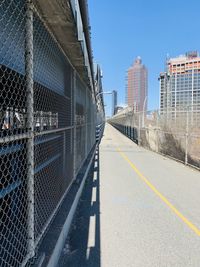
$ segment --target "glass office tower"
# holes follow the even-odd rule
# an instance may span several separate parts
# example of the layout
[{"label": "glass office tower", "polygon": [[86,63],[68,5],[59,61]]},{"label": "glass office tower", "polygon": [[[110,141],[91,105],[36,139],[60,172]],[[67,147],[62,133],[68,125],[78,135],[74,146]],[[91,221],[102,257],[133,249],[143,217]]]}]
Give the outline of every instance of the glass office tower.
[{"label": "glass office tower", "polygon": [[197,52],[189,52],[182,56],[175,58],[168,59],[166,63],[166,72],[162,72],[159,77],[160,83],[160,106],[161,112],[170,109],[182,109],[188,107],[196,109],[200,109],[200,58]]}]

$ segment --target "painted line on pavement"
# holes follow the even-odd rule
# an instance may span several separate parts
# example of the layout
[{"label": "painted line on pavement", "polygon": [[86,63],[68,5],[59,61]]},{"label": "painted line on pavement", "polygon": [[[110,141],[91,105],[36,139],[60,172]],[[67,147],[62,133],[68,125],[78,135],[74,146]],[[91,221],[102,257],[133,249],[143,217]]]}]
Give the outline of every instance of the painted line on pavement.
[{"label": "painted line on pavement", "polygon": [[122,157],[128,162],[131,167],[140,178],[140,179],[144,181],[151,190],[167,205],[182,221],[194,232],[199,236],[200,236],[200,229],[199,229],[190,221],[170,203],[171,202],[159,192],[154,185],[149,182],[149,181],[137,168],[123,152],[118,148],[117,149],[117,150]]}]

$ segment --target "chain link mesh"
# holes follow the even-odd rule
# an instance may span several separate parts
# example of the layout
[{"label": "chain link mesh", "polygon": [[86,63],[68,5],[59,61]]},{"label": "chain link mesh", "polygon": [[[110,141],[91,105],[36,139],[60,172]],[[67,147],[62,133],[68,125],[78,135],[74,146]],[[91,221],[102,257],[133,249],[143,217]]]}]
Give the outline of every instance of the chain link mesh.
[{"label": "chain link mesh", "polygon": [[77,78],[76,91],[76,142],[77,140],[76,153],[77,157],[76,158],[76,173],[80,169],[83,159],[86,159],[86,157],[90,151],[92,147],[95,142],[95,131],[92,130],[94,126],[94,116],[95,112],[91,94],[89,91],[85,91],[84,87],[79,78]]},{"label": "chain link mesh", "polygon": [[130,138],[139,144],[154,151],[171,157],[200,169],[200,126],[199,128],[200,120],[200,106],[196,106],[180,107],[163,110],[158,110],[139,112],[135,112],[130,107],[117,114],[109,120],[111,124]]},{"label": "chain link mesh", "polygon": [[71,65],[56,40],[38,11],[31,1],[19,0],[1,0],[0,5],[0,131],[0,259],[0,266],[24,266],[35,254],[38,246],[46,230],[55,214],[73,179],[95,143],[95,105],[92,94]]},{"label": "chain link mesh", "polygon": [[28,199],[27,195],[28,191],[27,174],[27,139],[23,139],[22,136],[28,134],[27,125],[27,101],[25,71],[25,62],[24,58],[25,50],[25,3],[22,1],[11,1],[5,0],[0,3],[0,59],[0,170],[1,174],[0,181],[0,266],[20,266],[28,253]]}]

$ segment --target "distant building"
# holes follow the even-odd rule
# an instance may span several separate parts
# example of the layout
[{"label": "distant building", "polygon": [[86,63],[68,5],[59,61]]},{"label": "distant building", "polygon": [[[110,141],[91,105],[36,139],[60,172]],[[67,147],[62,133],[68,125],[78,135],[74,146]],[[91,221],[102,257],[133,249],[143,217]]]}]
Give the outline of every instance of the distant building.
[{"label": "distant building", "polygon": [[111,92],[113,93],[112,98],[112,115],[115,115],[116,114],[117,100],[117,92],[118,91],[114,90]]},{"label": "distant building", "polygon": [[119,113],[120,111],[124,109],[124,107],[120,106],[116,106],[115,110],[115,114]]},{"label": "distant building", "polygon": [[133,65],[128,69],[127,74],[127,94],[126,99],[128,106],[133,107],[137,111],[142,111],[147,109],[147,104],[148,84],[148,74],[147,69],[142,63],[141,57],[137,57]]},{"label": "distant building", "polygon": [[170,77],[168,73],[167,72],[164,72],[160,73],[159,79],[160,83],[160,109],[161,111],[166,109],[166,108],[171,106],[170,99],[170,90],[169,86],[170,82],[168,81],[170,81]]},{"label": "distant building", "polygon": [[189,52],[184,55],[180,56],[176,58],[171,58],[167,60],[166,65],[166,71],[161,73],[159,77],[160,85],[160,109],[164,112],[169,109],[183,108],[189,106],[195,106],[196,108],[200,108],[200,58],[197,52],[196,51],[192,52]]}]

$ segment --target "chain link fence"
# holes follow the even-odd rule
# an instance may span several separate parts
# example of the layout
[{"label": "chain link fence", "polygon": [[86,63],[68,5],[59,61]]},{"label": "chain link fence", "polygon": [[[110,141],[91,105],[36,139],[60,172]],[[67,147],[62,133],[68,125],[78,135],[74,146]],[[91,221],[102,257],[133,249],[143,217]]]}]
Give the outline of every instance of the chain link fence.
[{"label": "chain link fence", "polygon": [[64,54],[58,43],[35,7],[30,0],[1,0],[0,5],[0,131],[0,258],[0,266],[25,266],[30,258],[34,257],[38,246],[46,230],[56,213],[69,187],[95,143],[95,130],[96,110],[95,101],[92,93],[81,79]]},{"label": "chain link fence", "polygon": [[200,106],[188,106],[186,107],[169,108],[164,110],[158,110],[139,112],[134,112],[132,108],[127,108],[117,114],[109,120],[111,124],[138,144],[151,150],[168,156],[180,161],[186,164],[191,165],[199,169],[200,169]]}]

